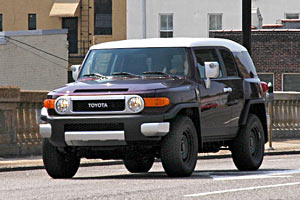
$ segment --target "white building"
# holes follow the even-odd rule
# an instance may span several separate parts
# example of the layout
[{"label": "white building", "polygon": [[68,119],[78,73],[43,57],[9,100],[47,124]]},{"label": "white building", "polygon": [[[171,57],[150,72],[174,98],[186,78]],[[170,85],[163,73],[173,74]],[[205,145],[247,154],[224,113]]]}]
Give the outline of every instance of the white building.
[{"label": "white building", "polygon": [[[220,30],[241,29],[242,25],[242,0],[127,0],[127,39],[162,37],[208,37],[209,33],[209,30]],[[273,24],[284,18],[299,18],[300,10],[300,0],[252,0],[252,13],[253,25],[257,27],[261,27],[261,23],[268,24]],[[263,22],[259,20],[263,18]]]}]

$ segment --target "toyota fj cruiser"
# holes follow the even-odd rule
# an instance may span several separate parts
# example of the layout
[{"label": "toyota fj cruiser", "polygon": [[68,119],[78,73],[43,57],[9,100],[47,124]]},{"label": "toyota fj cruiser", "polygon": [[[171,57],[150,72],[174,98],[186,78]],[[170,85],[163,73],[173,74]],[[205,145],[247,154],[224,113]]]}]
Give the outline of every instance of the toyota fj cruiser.
[{"label": "toyota fj cruiser", "polygon": [[190,176],[194,170],[199,152],[216,152],[223,148],[231,151],[234,163],[239,170],[257,170],[263,161],[264,151],[264,145],[267,141],[267,127],[265,105],[261,84],[252,61],[246,49],[242,46],[230,40],[220,39],[173,38],[169,39],[153,39],[131,40],[103,43],[91,47],[82,65],[72,67],[73,76],[76,81],[49,93],[41,113],[41,118],[45,123],[40,125],[40,133],[43,138],[43,159],[46,170],[52,178],[72,178],[78,170],[81,158],[122,159],[127,169],[133,173],[139,173],[148,172],[152,166],[155,158],[160,158],[164,169],[168,176]]}]

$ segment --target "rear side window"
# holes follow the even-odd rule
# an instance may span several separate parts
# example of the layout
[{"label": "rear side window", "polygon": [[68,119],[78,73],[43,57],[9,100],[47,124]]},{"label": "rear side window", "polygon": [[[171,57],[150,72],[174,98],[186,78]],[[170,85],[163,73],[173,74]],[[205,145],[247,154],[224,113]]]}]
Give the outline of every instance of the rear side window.
[{"label": "rear side window", "polygon": [[[206,77],[205,73],[205,69],[204,62],[216,62],[220,63],[215,49],[196,49],[194,50],[197,63],[197,66],[200,73],[200,77],[201,79],[205,79]],[[221,67],[220,68],[220,73],[219,77],[223,77],[223,75]]]},{"label": "rear side window", "polygon": [[232,55],[231,52],[228,51],[224,49],[221,49],[219,50],[224,63],[227,74],[227,76],[238,76],[238,71],[237,73],[236,65],[235,63]]}]

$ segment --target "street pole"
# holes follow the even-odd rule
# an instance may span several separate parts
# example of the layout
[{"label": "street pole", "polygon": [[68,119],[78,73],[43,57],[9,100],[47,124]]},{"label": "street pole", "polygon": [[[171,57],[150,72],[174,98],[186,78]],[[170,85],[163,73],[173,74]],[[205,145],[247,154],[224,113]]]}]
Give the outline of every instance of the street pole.
[{"label": "street pole", "polygon": [[251,1],[253,0],[242,0],[242,36],[243,34],[242,42],[243,46],[248,50],[249,54],[251,54],[251,26],[252,24],[251,19],[251,14],[252,8]]}]

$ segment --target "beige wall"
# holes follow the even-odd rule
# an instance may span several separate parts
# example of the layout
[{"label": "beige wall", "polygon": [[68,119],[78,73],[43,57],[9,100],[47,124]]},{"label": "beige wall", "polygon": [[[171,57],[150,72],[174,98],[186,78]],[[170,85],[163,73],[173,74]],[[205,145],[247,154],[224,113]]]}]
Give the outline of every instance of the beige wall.
[{"label": "beige wall", "polygon": [[[78,53],[73,56],[83,55],[82,56],[86,53],[90,46],[100,43],[109,41],[122,40],[126,39],[126,0],[112,0],[113,10],[113,34],[109,36],[105,35],[94,35],[94,0],[81,0],[80,5],[77,10],[75,16],[78,17]],[[49,15],[52,7],[55,0],[0,0],[0,14],[3,14],[3,31],[28,30],[28,14],[36,14],[37,18],[37,29],[47,30],[48,29],[62,29],[62,17],[50,17]],[[84,41],[85,46],[83,48],[83,43],[80,41]]]},{"label": "beige wall", "polygon": [[[15,33],[6,32],[5,35],[13,39],[9,39],[4,43],[0,41],[0,86],[4,86],[11,85],[20,87],[21,89],[30,90],[52,90],[61,86],[67,83],[68,52],[67,45],[67,33],[61,33],[57,34],[43,33],[47,31],[25,31],[29,35],[15,36],[19,34],[17,30]],[[25,43],[33,46],[37,48],[55,55],[63,59],[60,59],[35,49],[23,44],[22,43]],[[21,41],[21,42],[14,41],[16,40]]]},{"label": "beige wall", "polygon": [[28,30],[28,14],[36,14],[37,18],[37,29],[61,29],[62,25],[61,22],[61,18],[57,17],[48,17],[53,4],[54,0],[0,0],[0,12],[3,16],[3,30],[6,31],[24,30]]}]

